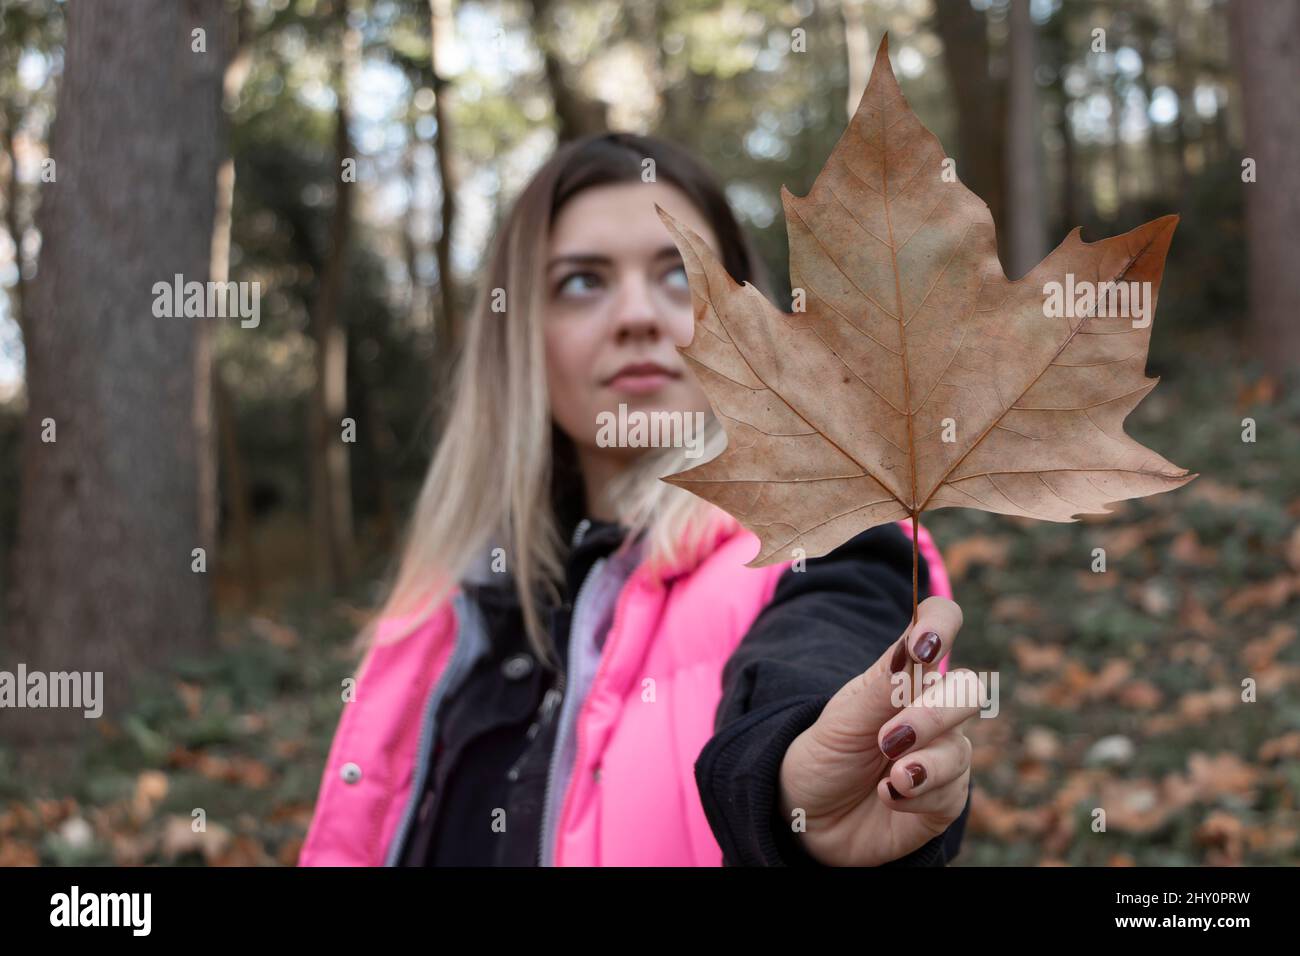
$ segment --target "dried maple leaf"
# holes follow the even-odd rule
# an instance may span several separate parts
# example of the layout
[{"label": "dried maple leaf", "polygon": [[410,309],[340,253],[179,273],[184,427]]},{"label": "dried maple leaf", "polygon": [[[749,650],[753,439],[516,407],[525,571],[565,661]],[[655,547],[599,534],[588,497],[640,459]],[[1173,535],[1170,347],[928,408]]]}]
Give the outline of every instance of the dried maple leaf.
[{"label": "dried maple leaf", "polygon": [[[696,372],[728,437],[727,449],[707,462],[664,479],[720,506],[760,538],[761,548],[748,567],[761,567],[796,556],[820,557],[865,529],[909,516],[915,525],[921,512],[959,506],[1053,521],[1073,521],[1078,513],[1105,513],[1107,503],[1172,490],[1195,477],[1125,435],[1122,424],[1129,411],[1158,383],[1144,373],[1156,293],[1177,216],[1163,217],[1117,237],[1085,244],[1076,229],[1022,280],[1010,282],[998,262],[993,222],[986,204],[958,182],[939,142],[908,107],[889,65],[885,39],[855,115],[805,198],[781,190],[789,234],[791,285],[805,295],[805,309],[786,315],[747,282],[738,286],[702,238],[656,205],[684,259],[694,300],[695,335],[681,352]],[[1141,320],[1114,314],[1119,286],[1101,287],[1105,300],[1069,299],[1085,306],[1083,315],[1046,316],[1049,282],[1061,282],[1064,296],[1091,283],[1149,283],[1150,298]]]}]

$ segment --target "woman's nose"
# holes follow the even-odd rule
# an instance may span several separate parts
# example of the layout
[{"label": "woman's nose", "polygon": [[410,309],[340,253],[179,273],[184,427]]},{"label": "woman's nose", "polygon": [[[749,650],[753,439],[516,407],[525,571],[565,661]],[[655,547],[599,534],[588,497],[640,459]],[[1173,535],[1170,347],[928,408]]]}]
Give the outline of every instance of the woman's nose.
[{"label": "woman's nose", "polygon": [[659,307],[651,296],[648,281],[643,275],[626,276],[621,282],[614,308],[614,328],[616,340],[621,342],[645,338],[653,343],[663,331],[663,318],[659,313]]}]

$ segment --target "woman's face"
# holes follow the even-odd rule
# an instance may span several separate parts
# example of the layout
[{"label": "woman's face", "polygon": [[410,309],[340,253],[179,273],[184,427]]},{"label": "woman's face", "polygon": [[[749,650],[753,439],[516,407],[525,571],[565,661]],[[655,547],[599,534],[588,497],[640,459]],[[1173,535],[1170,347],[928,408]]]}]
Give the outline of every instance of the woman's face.
[{"label": "woman's face", "polygon": [[637,182],[589,188],[569,199],[555,217],[549,240],[545,321],[546,356],[552,416],[583,454],[599,453],[627,460],[643,452],[643,448],[597,448],[598,415],[625,404],[628,411],[710,412],[709,400],[675,348],[689,344],[693,336],[692,299],[680,254],[654,207],[656,203],[699,234],[721,259],[716,236],[705,218],[676,186]]}]

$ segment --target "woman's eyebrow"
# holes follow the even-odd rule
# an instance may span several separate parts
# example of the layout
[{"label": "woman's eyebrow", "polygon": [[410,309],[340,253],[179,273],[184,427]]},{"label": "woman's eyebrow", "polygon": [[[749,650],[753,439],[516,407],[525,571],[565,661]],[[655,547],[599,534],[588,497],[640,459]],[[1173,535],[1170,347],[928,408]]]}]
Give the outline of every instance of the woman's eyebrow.
[{"label": "woman's eyebrow", "polygon": [[[572,253],[557,256],[551,259],[546,268],[550,269],[562,264],[591,265],[606,266],[611,263],[610,257],[597,253]],[[652,257],[654,261],[666,258],[680,259],[680,253],[677,247],[671,243],[660,247]]]},{"label": "woman's eyebrow", "polygon": [[548,264],[548,269],[553,268],[558,265],[569,263],[581,265],[608,265],[610,261],[608,257],[597,254],[566,254],[552,258]]}]

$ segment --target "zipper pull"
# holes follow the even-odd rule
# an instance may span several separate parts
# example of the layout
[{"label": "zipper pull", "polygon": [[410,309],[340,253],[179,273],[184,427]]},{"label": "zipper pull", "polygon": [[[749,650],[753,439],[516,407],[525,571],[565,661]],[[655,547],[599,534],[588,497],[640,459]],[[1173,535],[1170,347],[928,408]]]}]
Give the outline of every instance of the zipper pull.
[{"label": "zipper pull", "polygon": [[550,719],[563,696],[562,692],[556,687],[548,688],[539,709],[540,718],[543,723]]}]

